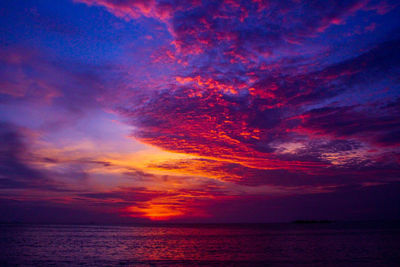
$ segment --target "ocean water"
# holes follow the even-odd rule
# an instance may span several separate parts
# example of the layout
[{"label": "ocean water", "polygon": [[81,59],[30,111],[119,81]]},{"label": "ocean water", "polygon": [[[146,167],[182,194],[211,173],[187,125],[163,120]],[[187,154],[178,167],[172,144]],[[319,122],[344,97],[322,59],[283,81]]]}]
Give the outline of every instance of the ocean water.
[{"label": "ocean water", "polygon": [[400,266],[400,223],[341,223],[319,224],[288,224],[202,225],[127,226],[60,225],[0,225],[0,266],[189,266],[291,266],[295,265],[312,266]]}]

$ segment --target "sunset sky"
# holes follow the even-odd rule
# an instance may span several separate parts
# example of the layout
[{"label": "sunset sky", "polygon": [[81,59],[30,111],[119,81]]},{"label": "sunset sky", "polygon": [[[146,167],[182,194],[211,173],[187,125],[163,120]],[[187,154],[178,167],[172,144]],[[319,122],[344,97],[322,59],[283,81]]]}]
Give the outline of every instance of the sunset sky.
[{"label": "sunset sky", "polygon": [[23,1],[0,1],[0,222],[90,222],[113,223],[160,221],[187,222],[270,222],[309,219],[356,220],[365,219],[400,219],[400,1],[351,0],[347,1],[215,0],[27,0]]}]

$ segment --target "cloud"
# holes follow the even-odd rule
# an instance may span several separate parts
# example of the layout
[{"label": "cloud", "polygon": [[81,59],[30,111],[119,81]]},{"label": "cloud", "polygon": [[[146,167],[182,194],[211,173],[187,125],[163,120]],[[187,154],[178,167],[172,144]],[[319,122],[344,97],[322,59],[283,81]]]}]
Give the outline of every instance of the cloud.
[{"label": "cloud", "polygon": [[[104,0],[76,0],[76,2],[84,3],[90,6],[94,5],[99,6],[103,6],[110,12],[117,16],[122,18],[128,20],[136,19],[142,16],[146,17],[155,18],[162,20],[170,18],[172,13],[176,7],[171,3],[167,1],[145,0],[130,0],[126,1]],[[187,1],[188,3],[191,1]]]},{"label": "cloud", "polygon": [[99,99],[104,92],[104,84],[106,83],[100,74],[102,71],[103,66],[98,66],[64,58],[60,59],[49,49],[44,49],[30,48],[22,45],[18,46],[6,47],[2,50],[0,64],[2,67],[0,73],[0,93],[7,103],[27,102],[44,106],[56,106],[67,110],[72,113],[79,114],[85,113],[87,109],[101,106]]},{"label": "cloud", "polygon": [[[204,2],[200,5],[177,11],[165,22],[172,25],[175,49],[174,59],[188,57],[187,65],[178,70],[173,82],[165,84],[163,88],[149,93],[146,101],[133,106],[121,105],[117,109],[135,128],[133,136],[143,142],[169,151],[193,155],[199,159],[173,161],[152,165],[153,168],[209,177],[239,184],[255,186],[265,185],[298,186],[339,186],[379,180],[388,181],[395,179],[399,166],[397,160],[385,161],[387,157],[397,158],[398,112],[383,96],[374,96],[374,87],[387,87],[386,91],[396,96],[398,85],[395,78],[399,73],[399,41],[395,36],[374,45],[370,45],[363,51],[332,61],[319,53],[305,54],[300,57],[290,51],[279,58],[267,58],[286,46],[306,44],[319,36],[324,36],[330,27],[346,24],[346,20],[360,12],[377,12],[377,8],[367,1],[352,1],[342,4],[335,2],[327,9],[328,3],[317,2],[310,4],[292,3],[301,6],[300,11],[313,16],[299,16],[292,14],[295,8],[287,3],[271,3],[267,7],[257,3],[242,5],[249,15],[241,18],[239,14],[246,13],[232,2],[222,3]],[[356,90],[361,97],[356,100],[348,97]],[[288,21],[282,20],[282,14],[299,20]],[[280,17],[271,13],[276,10]],[[358,173],[353,172],[350,168],[356,168]],[[384,172],[382,165],[390,170]],[[168,60],[160,64],[169,65]],[[378,180],[377,173],[382,174]]]},{"label": "cloud", "polygon": [[4,189],[25,189],[34,188],[48,190],[61,190],[47,175],[46,173],[29,165],[29,151],[25,143],[23,134],[21,134],[21,130],[17,127],[9,123],[1,122],[0,125],[0,183],[0,187]]},{"label": "cloud", "polygon": [[164,22],[174,38],[174,44],[180,52],[193,55],[200,54],[206,51],[211,54],[217,53],[232,63],[237,61],[245,63],[260,55],[267,55],[273,52],[283,45],[297,45],[309,38],[315,37],[332,27],[345,24],[347,20],[359,12],[375,12],[382,15],[394,8],[396,4],[380,3],[371,3],[367,0],[355,0],[343,2],[337,1],[316,1],[309,3],[298,1],[200,1],[196,0],[190,1],[158,0],[144,1],[132,0],[126,1],[104,0],[80,0],[76,2],[84,3],[90,6],[102,6],[116,16],[129,21],[141,18],[154,18]]},{"label": "cloud", "polygon": [[[20,189],[51,192],[48,196],[34,196],[44,202],[36,203],[42,207],[46,201],[60,207],[67,203],[79,211],[79,205],[97,212],[118,212],[121,216],[156,219],[215,218],[222,221],[240,217],[266,220],[281,207],[279,218],[289,218],[283,211],[295,213],[296,200],[305,205],[301,211],[308,211],[309,200],[322,201],[335,215],[334,198],[345,197],[339,206],[346,207],[353,193],[365,200],[379,190],[379,203],[386,204],[383,193],[391,184],[396,192],[400,168],[399,133],[399,76],[400,72],[399,35],[390,33],[398,26],[393,18],[398,5],[392,1],[258,1],[102,0],[80,0],[74,7],[95,12],[103,9],[121,19],[106,19],[103,24],[81,30],[89,34],[85,53],[75,47],[40,48],[29,43],[4,49],[0,61],[0,102],[8,112],[15,103],[32,112],[40,105],[40,119],[55,116],[55,121],[42,125],[43,132],[54,133],[53,146],[35,141],[38,151],[29,147],[33,141],[16,124],[4,123],[1,132],[1,186],[12,191],[7,200],[21,201],[26,199],[14,191]],[[130,137],[153,148],[132,156],[123,142],[114,141],[123,134],[107,133],[110,112],[134,129]],[[41,25],[40,30],[70,40],[79,35],[75,27],[64,27],[61,20],[53,25]],[[69,122],[75,123],[84,117],[74,131],[58,131]],[[30,125],[26,117],[8,114],[8,118]],[[256,206],[266,206],[259,216],[249,213]],[[226,215],[219,215],[228,202],[233,204]],[[166,151],[167,156],[158,156],[158,149]],[[63,145],[70,140],[73,146]],[[65,43],[63,38],[54,42]]]},{"label": "cloud", "polygon": [[[205,79],[202,75],[191,77],[177,78],[177,84],[165,90],[154,93],[149,101],[132,109],[121,107],[119,112],[128,118],[136,128],[134,136],[143,142],[158,146],[170,151],[189,154],[241,164],[248,167],[264,169],[277,168],[288,169],[322,167],[327,163],[320,160],[322,154],[331,152],[329,147],[320,146],[316,157],[310,154],[307,161],[305,155],[297,159],[293,157],[284,159],[276,154],[276,144],[299,141],[304,142],[305,136],[316,137],[323,135],[339,140],[348,137],[354,137],[355,141],[363,143],[369,139],[380,144],[396,142],[382,136],[392,136],[398,131],[397,112],[382,109],[380,114],[373,115],[367,104],[355,106],[328,106],[303,112],[308,107],[344,94],[356,86],[365,86],[366,77],[373,74],[375,83],[387,79],[388,76],[397,73],[396,52],[394,51],[397,41],[389,43],[385,43],[357,57],[326,67],[321,70],[293,76],[283,75],[275,77],[265,76],[241,89],[233,83],[237,76],[233,75],[227,82],[214,78],[212,73],[204,72]],[[378,134],[374,137],[363,138],[366,134],[372,132]],[[229,90],[230,86],[239,91],[235,93]],[[350,150],[358,148],[353,145]]]}]

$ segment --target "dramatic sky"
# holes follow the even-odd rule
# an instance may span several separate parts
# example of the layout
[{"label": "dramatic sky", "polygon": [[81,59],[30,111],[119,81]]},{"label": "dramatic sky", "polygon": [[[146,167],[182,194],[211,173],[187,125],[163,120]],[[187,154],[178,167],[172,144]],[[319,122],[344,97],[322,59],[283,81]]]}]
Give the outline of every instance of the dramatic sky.
[{"label": "dramatic sky", "polygon": [[0,2],[0,221],[49,222],[100,222],[104,223],[162,221],[197,222],[269,222],[302,219],[328,219],[347,220],[400,218],[400,2],[396,0],[352,0],[344,1],[322,0],[220,0],[27,0]]}]

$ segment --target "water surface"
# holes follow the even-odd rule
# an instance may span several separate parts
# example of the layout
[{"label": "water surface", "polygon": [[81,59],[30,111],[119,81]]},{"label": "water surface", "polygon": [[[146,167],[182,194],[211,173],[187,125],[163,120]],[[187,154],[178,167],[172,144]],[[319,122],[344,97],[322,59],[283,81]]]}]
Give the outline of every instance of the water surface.
[{"label": "water surface", "polygon": [[148,266],[190,265],[195,266],[223,265],[234,266],[290,266],[294,264],[320,266],[360,266],[394,266],[400,262],[400,225],[396,223],[333,223],[329,224],[270,224],[256,225],[252,224],[236,225],[178,225],[156,226],[103,226],[81,225],[0,225],[0,266],[117,266],[121,265]]}]

